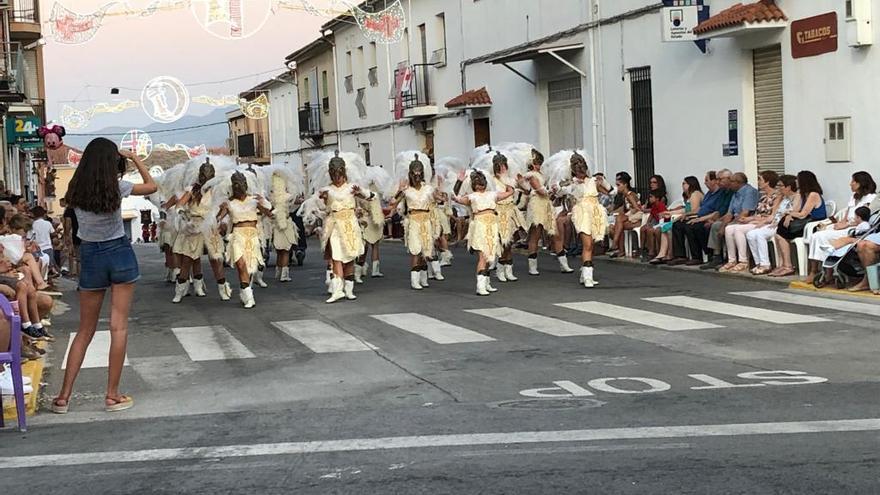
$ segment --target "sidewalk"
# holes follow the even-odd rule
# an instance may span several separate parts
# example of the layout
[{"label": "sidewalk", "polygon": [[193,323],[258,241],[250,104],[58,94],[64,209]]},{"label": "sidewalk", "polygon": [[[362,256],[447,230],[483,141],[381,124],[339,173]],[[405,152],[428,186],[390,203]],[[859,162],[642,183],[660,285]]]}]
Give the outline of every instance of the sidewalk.
[{"label": "sidewalk", "polygon": [[[32,393],[25,396],[26,402],[26,415],[30,417],[36,414],[43,388],[43,376],[47,368],[47,358],[52,354],[49,343],[39,340],[35,345],[48,352],[38,359],[29,361],[22,364],[23,375],[31,378]],[[17,420],[14,398],[10,396],[4,396],[2,413],[7,425]],[[77,281],[64,278],[59,278],[55,280],[59,291],[64,293],[64,297],[76,294]],[[57,321],[59,317],[70,310],[70,306],[61,299],[55,299],[55,303],[50,314],[53,320]],[[70,329],[61,330],[58,326],[48,328],[57,338],[62,332],[67,333]]]}]

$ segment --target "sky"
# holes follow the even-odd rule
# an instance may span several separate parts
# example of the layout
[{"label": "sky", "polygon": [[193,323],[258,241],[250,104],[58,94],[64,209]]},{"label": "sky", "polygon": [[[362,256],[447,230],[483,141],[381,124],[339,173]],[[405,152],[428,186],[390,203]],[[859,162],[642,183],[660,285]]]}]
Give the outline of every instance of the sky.
[{"label": "sky", "polygon": [[[235,40],[220,39],[204,30],[192,10],[187,8],[179,11],[160,11],[149,17],[106,16],[101,27],[90,41],[77,45],[63,45],[53,40],[46,25],[42,29],[47,42],[44,51],[48,120],[60,121],[62,104],[84,109],[100,102],[112,103],[127,99],[140,101],[140,89],[150,80],[158,76],[174,76],[186,84],[191,96],[203,95],[216,96],[239,93],[284,71],[284,57],[320,36],[318,28],[330,18],[316,16],[300,11],[281,9],[269,16],[264,26],[251,37]],[[74,132],[95,131],[110,126],[142,127],[152,122],[139,108],[117,114],[97,115],[88,127]],[[108,4],[108,0],[58,0],[60,4],[80,14],[92,12],[99,6]],[[260,20],[272,0],[244,0],[246,19]],[[208,106],[192,104],[188,115],[204,115],[216,109]],[[40,0],[43,20],[47,22],[55,0]],[[130,8],[141,9],[150,4],[152,0],[128,0]],[[122,93],[114,96],[110,94],[110,87],[118,87]],[[239,80],[217,84],[197,84],[232,79]]]}]

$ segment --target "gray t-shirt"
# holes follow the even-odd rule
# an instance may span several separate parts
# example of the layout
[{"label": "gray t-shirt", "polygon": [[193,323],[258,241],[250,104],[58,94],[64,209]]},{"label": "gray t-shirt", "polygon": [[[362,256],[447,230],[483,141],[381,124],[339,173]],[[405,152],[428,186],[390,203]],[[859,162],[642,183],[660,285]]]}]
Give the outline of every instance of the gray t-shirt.
[{"label": "gray t-shirt", "polygon": [[[75,212],[78,224],[78,230],[77,235],[83,242],[102,242],[117,239],[125,236],[123,221],[120,207],[112,213],[104,213],[98,214],[75,208]],[[123,198],[128,197],[131,193],[134,185],[122,179],[119,183],[120,197]]]}]

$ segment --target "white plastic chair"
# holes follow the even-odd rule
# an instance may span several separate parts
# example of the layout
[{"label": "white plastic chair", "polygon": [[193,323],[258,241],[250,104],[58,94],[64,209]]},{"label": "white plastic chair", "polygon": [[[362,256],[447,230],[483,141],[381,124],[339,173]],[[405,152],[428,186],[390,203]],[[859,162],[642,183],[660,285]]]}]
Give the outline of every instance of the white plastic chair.
[{"label": "white plastic chair", "polygon": [[624,231],[624,245],[628,252],[625,254],[630,254],[632,245],[631,242],[632,236],[634,233],[636,240],[636,249],[641,249],[641,227],[645,226],[649,222],[650,218],[650,213],[643,213],[642,217],[642,221],[639,227],[635,228],[631,230]]},{"label": "white plastic chair", "polygon": [[[808,249],[811,238],[821,225],[829,223],[829,220],[823,220],[808,223],[804,230],[804,237],[793,239],[797,254],[799,276],[803,278],[807,276],[808,268]],[[832,200],[825,201],[827,217],[830,218],[836,214],[836,202]]]}]

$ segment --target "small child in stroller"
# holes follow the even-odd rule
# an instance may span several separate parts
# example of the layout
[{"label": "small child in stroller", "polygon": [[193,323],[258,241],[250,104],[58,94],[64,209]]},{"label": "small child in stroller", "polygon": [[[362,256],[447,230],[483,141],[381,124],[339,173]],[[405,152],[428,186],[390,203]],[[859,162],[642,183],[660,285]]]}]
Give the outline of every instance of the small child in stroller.
[{"label": "small child in stroller", "polygon": [[866,268],[862,266],[855,249],[857,243],[866,237],[880,230],[880,213],[871,214],[869,208],[863,206],[856,209],[855,214],[861,221],[850,233],[850,235],[831,242],[833,250],[822,264],[823,270],[814,278],[813,285],[818,288],[822,288],[833,280],[838,288],[842,289],[848,286],[851,280],[864,277]]}]

